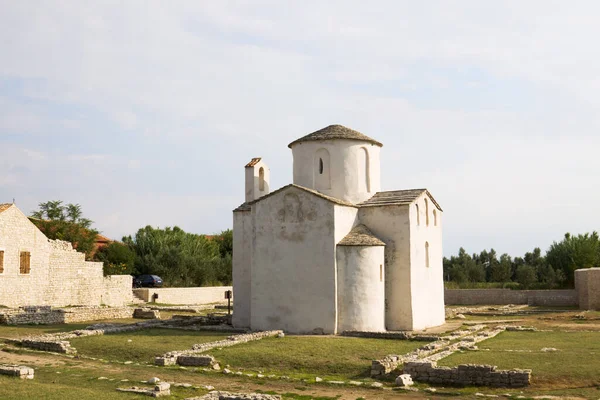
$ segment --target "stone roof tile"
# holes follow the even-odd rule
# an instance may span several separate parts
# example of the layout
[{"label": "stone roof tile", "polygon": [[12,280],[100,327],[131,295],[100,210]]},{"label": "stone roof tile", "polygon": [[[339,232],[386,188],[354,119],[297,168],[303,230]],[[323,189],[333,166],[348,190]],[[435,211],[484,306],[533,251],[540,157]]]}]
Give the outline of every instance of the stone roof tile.
[{"label": "stone roof tile", "polygon": [[441,211],[443,211],[442,209],[427,189],[410,189],[408,190],[389,191],[381,192],[377,192],[374,196],[358,205],[360,207],[386,206],[391,205],[409,205],[425,192],[434,205]]},{"label": "stone roof tile", "polygon": [[384,242],[373,234],[365,225],[359,224],[352,229],[338,244],[340,246],[385,246]]},{"label": "stone roof tile", "polygon": [[244,166],[247,168],[255,166],[257,163],[261,161],[261,158],[259,157],[255,158],[252,158],[250,162]]},{"label": "stone roof tile", "polygon": [[0,213],[1,213],[6,210],[12,206],[13,206],[13,203],[3,203],[5,204],[0,204]]},{"label": "stone roof tile", "polygon": [[290,148],[294,145],[302,142],[311,141],[317,141],[339,139],[354,140],[368,142],[382,147],[383,144],[359,132],[343,126],[341,125],[331,125],[309,134],[290,143],[288,146]]}]

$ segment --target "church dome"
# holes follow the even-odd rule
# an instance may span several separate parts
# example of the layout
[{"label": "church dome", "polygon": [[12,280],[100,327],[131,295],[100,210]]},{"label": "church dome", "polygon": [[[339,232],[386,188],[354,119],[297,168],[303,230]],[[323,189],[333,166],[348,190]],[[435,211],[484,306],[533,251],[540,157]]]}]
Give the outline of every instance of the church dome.
[{"label": "church dome", "polygon": [[300,138],[290,143],[287,147],[291,148],[296,144],[303,142],[314,141],[319,141],[339,139],[352,140],[367,142],[382,147],[383,144],[359,132],[341,125],[331,125]]}]

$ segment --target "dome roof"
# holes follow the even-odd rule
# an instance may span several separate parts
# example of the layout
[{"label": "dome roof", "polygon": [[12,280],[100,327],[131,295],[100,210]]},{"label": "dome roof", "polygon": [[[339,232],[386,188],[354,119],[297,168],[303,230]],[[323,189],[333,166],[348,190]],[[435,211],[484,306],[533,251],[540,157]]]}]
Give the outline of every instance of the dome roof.
[{"label": "dome roof", "polygon": [[331,125],[309,134],[290,143],[288,146],[290,148],[294,145],[302,142],[311,141],[316,141],[340,139],[353,140],[367,142],[383,147],[383,144],[359,132],[343,126],[341,125]]}]

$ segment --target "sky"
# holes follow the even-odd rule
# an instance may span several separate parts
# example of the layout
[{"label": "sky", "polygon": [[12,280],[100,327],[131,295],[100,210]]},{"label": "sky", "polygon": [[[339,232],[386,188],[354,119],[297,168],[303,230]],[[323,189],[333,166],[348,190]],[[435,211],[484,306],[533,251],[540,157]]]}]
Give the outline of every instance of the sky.
[{"label": "sky", "polygon": [[540,246],[544,251],[567,232],[582,233],[600,229],[600,183],[600,54],[598,49],[600,3],[592,1],[369,1],[170,1],[136,0],[120,1],[0,0],[0,203],[13,201],[28,215],[41,203],[52,199],[79,204],[101,233],[117,240],[144,226],[178,226],[187,231],[210,234],[232,227],[232,210],[244,201],[244,165],[253,157],[263,157],[271,169],[271,189],[292,182],[292,156],[287,143],[330,124],[343,124],[382,142],[382,190],[428,188],[443,208],[444,255],[455,254],[462,245],[469,253],[491,248],[517,256]]}]

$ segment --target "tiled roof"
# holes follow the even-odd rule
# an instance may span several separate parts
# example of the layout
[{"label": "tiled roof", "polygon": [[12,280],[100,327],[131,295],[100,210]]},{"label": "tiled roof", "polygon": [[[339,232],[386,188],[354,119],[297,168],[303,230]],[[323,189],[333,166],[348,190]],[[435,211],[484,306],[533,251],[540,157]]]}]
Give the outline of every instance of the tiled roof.
[{"label": "tiled roof", "polygon": [[359,207],[386,206],[387,205],[409,205],[425,192],[434,205],[441,211],[443,211],[439,205],[427,189],[410,189],[408,190],[404,190],[380,192],[376,193],[374,196],[362,203],[358,204]]},{"label": "tiled roof", "polygon": [[365,225],[359,224],[352,229],[337,245],[344,246],[385,246],[385,243],[374,235]]},{"label": "tiled roof", "polygon": [[251,205],[282,191],[290,187],[294,187],[296,188],[312,194],[316,196],[337,204],[345,206],[353,207],[357,208],[357,205],[351,203],[337,198],[325,195],[315,190],[304,187],[299,185],[293,184],[289,184],[276,190],[268,194],[248,203],[245,203],[241,206],[237,208],[239,208],[245,205]]},{"label": "tiled roof", "polygon": [[235,209],[234,208],[233,212],[238,212],[251,211],[251,206],[247,203],[245,202],[239,206]]},{"label": "tiled roof", "polygon": [[379,146],[383,146],[383,144],[359,132],[343,126],[341,125],[331,125],[309,134],[292,142],[287,146],[291,148],[294,145],[302,142],[311,141],[316,141],[338,139],[342,139],[362,141],[368,142]]},{"label": "tiled roof", "polygon": [[14,204],[12,203],[3,203],[5,204],[0,204],[0,213],[6,210],[12,206]]},{"label": "tiled roof", "polygon": [[252,158],[250,162],[249,163],[245,165],[245,168],[253,167],[254,166],[259,162],[261,161],[261,158],[259,157],[257,158]]}]

